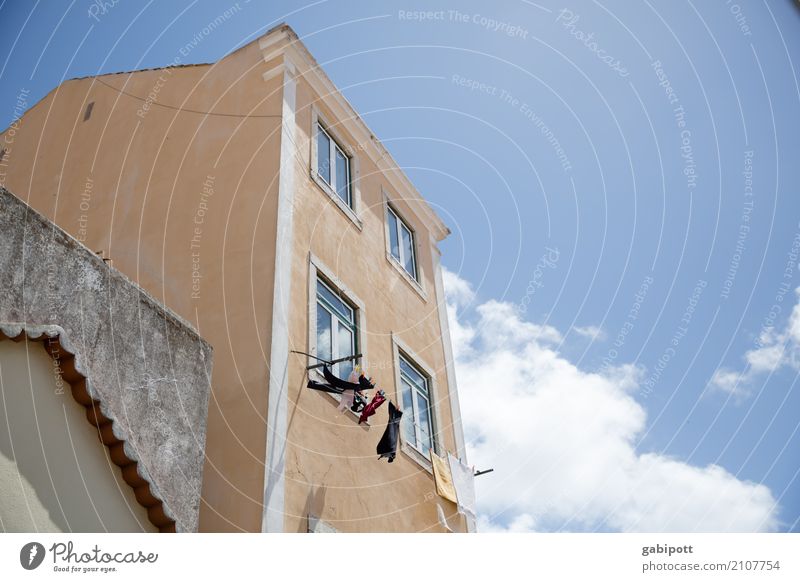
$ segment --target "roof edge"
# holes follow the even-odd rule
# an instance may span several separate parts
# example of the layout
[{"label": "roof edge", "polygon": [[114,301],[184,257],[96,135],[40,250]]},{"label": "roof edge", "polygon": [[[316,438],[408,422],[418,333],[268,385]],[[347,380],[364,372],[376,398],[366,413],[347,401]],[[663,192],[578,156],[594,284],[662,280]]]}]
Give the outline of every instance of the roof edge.
[{"label": "roof edge", "polygon": [[[354,125],[364,146],[371,144],[375,151],[370,155],[370,147],[363,147],[363,151],[367,153],[379,169],[387,175],[397,190],[408,195],[407,201],[416,202],[416,206],[433,229],[433,233],[437,242],[447,237],[451,232],[439,215],[435,212],[398,164],[384,144],[378,139],[360,115],[329,77],[302,40],[290,25],[284,22],[272,28],[253,42],[258,42],[265,60],[271,60],[290,51],[304,63],[306,67],[297,67],[297,74],[303,76],[309,75],[321,83],[325,90],[318,97],[327,103],[331,100],[346,114],[339,122],[344,123],[349,122]],[[281,45],[284,36],[287,42]]]},{"label": "roof edge", "polygon": [[0,322],[0,341],[8,339],[15,342],[26,340],[41,343],[44,349],[57,365],[58,372],[65,382],[70,385],[73,399],[85,408],[87,421],[97,428],[99,441],[108,448],[110,460],[120,468],[123,480],[130,486],[138,503],[146,509],[149,521],[163,533],[174,533],[176,529],[176,520],[162,500],[157,488],[134,450],[114,427],[115,419],[105,408],[102,402],[91,387],[91,382],[65,330],[58,325],[41,325],[13,322]]}]

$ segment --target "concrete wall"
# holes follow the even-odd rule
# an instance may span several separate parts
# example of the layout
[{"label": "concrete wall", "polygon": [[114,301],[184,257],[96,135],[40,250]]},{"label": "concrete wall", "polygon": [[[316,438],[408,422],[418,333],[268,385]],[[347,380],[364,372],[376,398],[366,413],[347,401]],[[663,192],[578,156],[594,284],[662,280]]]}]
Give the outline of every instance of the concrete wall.
[{"label": "concrete wall", "polygon": [[103,438],[116,458],[116,463],[134,471],[125,480],[136,485],[143,504],[157,512],[150,519],[162,527],[166,518],[173,520],[176,531],[197,531],[205,441],[207,405],[210,388],[212,349],[193,329],[102,260],[6,190],[0,188],[0,333],[13,339],[21,336],[56,338],[63,350],[66,381],[73,382],[73,395],[93,413],[86,415],[105,430]]},{"label": "concrete wall", "polygon": [[132,490],[122,478],[120,470],[111,460],[107,449],[98,438],[96,428],[87,422],[84,408],[73,399],[69,391],[54,373],[53,361],[40,343],[1,341],[0,346],[0,418],[8,419],[8,427],[0,431],[0,517],[0,529],[7,532],[147,532],[158,531],[148,519],[147,512],[137,501]]}]

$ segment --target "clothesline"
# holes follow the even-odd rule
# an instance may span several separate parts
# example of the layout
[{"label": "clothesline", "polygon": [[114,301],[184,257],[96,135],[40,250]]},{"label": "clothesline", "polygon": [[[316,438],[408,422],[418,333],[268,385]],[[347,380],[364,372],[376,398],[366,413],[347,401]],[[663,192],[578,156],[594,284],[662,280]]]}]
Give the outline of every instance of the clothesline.
[{"label": "clothesline", "polygon": [[358,354],[347,356],[333,360],[327,360],[305,352],[295,350],[291,350],[291,353],[293,353],[307,356],[315,359],[322,363],[307,366],[306,370],[315,369],[321,367],[325,365],[331,365],[342,362],[347,361],[360,359],[362,356],[362,354]]},{"label": "clothesline", "polygon": [[[402,412],[386,394],[384,390],[379,389],[368,405],[365,400],[362,393],[376,388],[371,378],[367,378],[363,371],[354,382],[356,367],[351,374],[351,379],[344,380],[333,375],[329,367],[340,362],[356,360],[361,358],[363,354],[356,354],[332,360],[327,360],[311,354],[297,350],[291,350],[291,353],[303,355],[314,359],[321,363],[307,366],[307,370],[323,367],[324,377],[327,383],[323,383],[309,379],[308,388],[331,393],[342,396],[347,392],[353,395],[342,400],[339,408],[343,410],[348,404],[353,412],[357,413],[361,412],[359,419],[359,425],[375,413],[376,409],[385,402],[389,401],[389,423],[383,436],[378,445],[379,458],[389,457],[389,463],[394,460],[397,443],[397,436],[396,431]],[[495,471],[492,468],[480,471],[471,470],[472,477],[483,475]],[[357,410],[355,403],[359,399],[361,405]],[[431,448],[431,458],[436,454]]]}]

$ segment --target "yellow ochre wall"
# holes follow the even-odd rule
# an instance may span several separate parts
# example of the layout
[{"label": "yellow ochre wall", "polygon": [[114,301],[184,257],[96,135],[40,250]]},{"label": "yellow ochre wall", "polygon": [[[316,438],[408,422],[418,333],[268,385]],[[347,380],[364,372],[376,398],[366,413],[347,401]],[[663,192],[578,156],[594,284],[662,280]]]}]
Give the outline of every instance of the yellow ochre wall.
[{"label": "yellow ochre wall", "polygon": [[[435,374],[433,378],[437,392],[436,410],[438,437],[444,449],[455,451],[455,445],[437,302],[444,300],[436,296],[429,228],[394,191],[384,175],[360,149],[359,145],[301,77],[297,89],[297,139],[300,156],[296,169],[290,348],[305,351],[315,343],[309,336],[309,300],[313,301],[313,280],[309,286],[309,252],[335,274],[339,283],[365,304],[365,360],[368,371],[396,404],[401,404],[396,384],[392,334],[398,336]],[[286,473],[286,531],[305,531],[307,514],[315,515],[339,531],[443,531],[437,519],[435,490],[432,476],[408,455],[400,450],[394,463],[376,459],[375,448],[388,421],[388,404],[384,404],[370,420],[369,430],[359,427],[353,415],[337,412],[337,404],[329,395],[305,389],[307,359],[294,355],[289,374],[289,422]],[[363,226],[361,231],[310,177],[313,130],[312,107],[331,123],[341,140],[356,151],[360,168],[360,204],[356,209]],[[385,237],[384,192],[414,231],[417,242],[417,258],[425,295],[424,299],[389,262]],[[465,528],[463,521],[453,517],[450,524]],[[454,510],[447,501],[440,501],[449,514]]]}]

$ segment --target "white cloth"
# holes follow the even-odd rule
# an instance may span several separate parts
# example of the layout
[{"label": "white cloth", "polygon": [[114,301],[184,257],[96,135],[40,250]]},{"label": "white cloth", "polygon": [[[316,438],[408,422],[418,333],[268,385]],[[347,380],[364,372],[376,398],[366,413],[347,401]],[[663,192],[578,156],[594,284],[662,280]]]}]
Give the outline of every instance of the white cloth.
[{"label": "white cloth", "polygon": [[448,522],[443,509],[440,502],[437,499],[437,514],[440,525],[448,532],[453,532],[452,528]]},{"label": "white cloth", "polygon": [[353,390],[345,390],[341,397],[340,403],[338,407],[338,411],[344,412],[349,409],[350,409],[354,402],[354,397],[355,395]]},{"label": "white cloth", "polygon": [[[354,402],[355,392],[352,390],[345,390],[341,397],[340,403],[337,409],[341,412],[345,412],[346,410],[351,408]],[[359,383],[359,376],[357,372],[360,368],[357,364],[351,372],[347,380],[348,382],[355,383]]]},{"label": "white cloth", "polygon": [[448,452],[448,458],[453,482],[456,492],[458,507],[459,511],[475,519],[476,517],[476,503],[475,498],[474,475],[473,470]]}]

